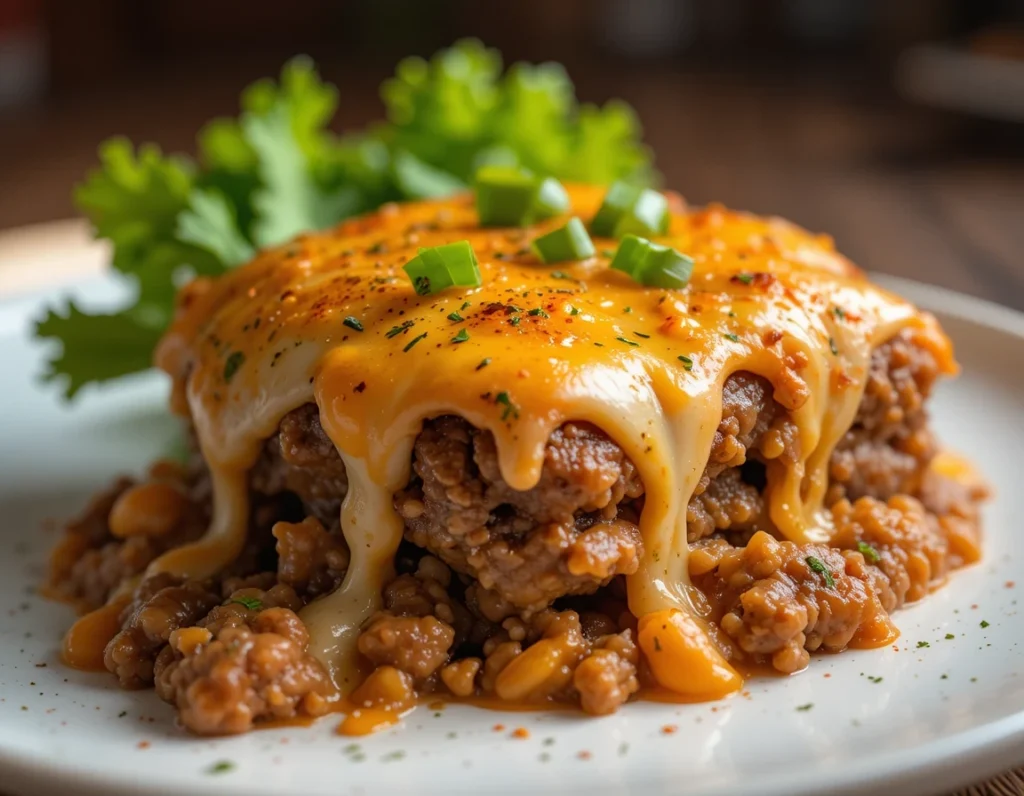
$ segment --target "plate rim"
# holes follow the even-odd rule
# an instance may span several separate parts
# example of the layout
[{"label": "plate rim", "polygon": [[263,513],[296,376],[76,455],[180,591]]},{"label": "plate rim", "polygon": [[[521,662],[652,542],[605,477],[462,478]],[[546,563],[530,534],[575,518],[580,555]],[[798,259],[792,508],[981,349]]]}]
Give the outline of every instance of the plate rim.
[{"label": "plate rim", "polygon": [[[1024,763],[1024,707],[1016,713],[962,730],[950,736],[926,742],[908,751],[882,752],[864,760],[871,765],[838,764],[828,783],[829,794],[867,794],[882,784],[887,788],[900,787],[906,795],[948,791]],[[154,796],[179,792],[172,785],[156,782],[141,784],[105,771],[61,765],[60,761],[0,745],[0,772],[5,788],[12,787],[18,792],[40,792],[44,788],[72,788],[74,792],[110,796],[127,793]],[[901,295],[928,312],[936,312],[1017,338],[1024,347],[1024,313],[974,296],[896,276],[873,273],[868,278],[883,287]],[[815,794],[823,792],[817,772],[769,771],[759,778],[749,792],[761,794]],[[54,297],[54,287],[0,300],[0,316],[14,314],[24,320],[32,319],[44,299]],[[92,277],[62,283],[60,290],[93,289],[111,280]],[[219,794],[252,793],[251,789],[219,779],[209,790]],[[670,793],[683,792],[686,784],[677,780],[655,780],[658,788]],[[705,792],[710,795],[731,792],[729,787],[717,784]],[[614,783],[590,791],[600,793],[615,791]],[[194,793],[208,792],[198,782]]]}]

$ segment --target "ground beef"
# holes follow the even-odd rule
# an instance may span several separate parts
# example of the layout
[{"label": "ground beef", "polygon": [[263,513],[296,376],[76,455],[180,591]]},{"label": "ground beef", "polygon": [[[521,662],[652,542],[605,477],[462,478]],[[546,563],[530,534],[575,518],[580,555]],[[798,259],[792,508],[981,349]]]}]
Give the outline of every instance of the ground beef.
[{"label": "ground beef", "polygon": [[348,484],[344,465],[335,447],[323,430],[319,418],[319,411],[315,404],[307,404],[287,414],[281,421],[277,433],[266,441],[261,455],[250,476],[250,485],[256,491],[270,496],[288,491],[301,499],[307,513],[317,518],[327,528],[333,530],[338,527],[341,502],[347,492]]},{"label": "ground beef", "polygon": [[319,662],[306,652],[308,633],[303,623],[291,609],[275,607],[258,611],[243,624],[225,622],[214,632],[214,622],[207,628],[185,628],[174,633],[157,670],[158,693],[177,707],[181,721],[191,731],[204,735],[234,734],[248,731],[258,719],[321,715],[327,712],[333,691],[328,675]]},{"label": "ground beef", "polygon": [[[168,550],[199,538],[207,526],[209,502],[195,499],[194,483],[189,473],[168,463],[157,463],[152,469],[150,481],[140,484],[129,478],[119,478],[106,490],[95,497],[80,516],[66,526],[64,536],[51,555],[47,591],[57,598],[72,603],[83,613],[104,605],[120,584],[144,571],[153,560]],[[185,505],[173,525],[155,536],[137,535],[119,538],[111,532],[110,518],[118,504],[134,491],[144,489],[147,485],[168,483],[181,490]]]},{"label": "ground beef", "polygon": [[181,579],[165,573],[144,579],[136,590],[132,603],[127,610],[122,629],[107,645],[104,655],[104,662],[107,669],[116,675],[122,688],[140,688],[152,685],[154,664],[159,652],[167,643],[173,631],[193,624],[208,613],[220,600],[219,595],[212,591],[210,585]]},{"label": "ground beef", "polygon": [[405,617],[395,616],[387,612],[379,612],[362,632],[358,640],[358,650],[368,659],[376,665],[386,664],[410,674],[415,680],[425,680],[447,662],[449,653],[454,641],[455,633],[452,627],[432,616],[420,617]]},{"label": "ground beef", "polygon": [[349,553],[341,532],[329,533],[316,517],[311,516],[298,523],[278,522],[273,527],[272,533],[276,540],[276,551],[278,556],[277,571],[280,581],[293,587],[299,592],[310,598],[333,591],[342,581],[349,564]]},{"label": "ground beef", "polygon": [[831,486],[825,503],[829,506],[845,497],[854,500],[865,495],[884,500],[898,494],[918,494],[928,465],[937,450],[929,425],[925,403],[940,372],[938,363],[930,349],[914,344],[911,331],[906,330],[872,351],[866,388],[854,423],[835,448],[830,463]]},{"label": "ground beef", "polygon": [[848,645],[858,631],[870,623],[887,622],[888,613],[927,594],[931,583],[948,571],[949,546],[943,524],[915,499],[901,494],[884,503],[868,496],[851,503],[845,499],[832,508],[836,531],[830,545],[800,544],[778,540],[764,532],[757,532],[744,547],[734,547],[722,538],[703,540],[691,556],[690,571],[696,585],[708,595],[721,629],[738,645],[733,657],[769,660],[779,671],[792,672],[805,667],[813,650],[841,651]]}]

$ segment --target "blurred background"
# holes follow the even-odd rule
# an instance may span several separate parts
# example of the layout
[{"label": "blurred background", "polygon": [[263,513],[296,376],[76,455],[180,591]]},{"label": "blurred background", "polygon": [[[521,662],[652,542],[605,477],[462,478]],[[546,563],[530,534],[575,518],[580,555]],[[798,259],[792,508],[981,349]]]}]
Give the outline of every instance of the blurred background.
[{"label": "blurred background", "polygon": [[287,56],[307,51],[341,90],[340,128],[363,125],[381,116],[378,86],[405,54],[428,55],[463,35],[477,36],[512,60],[560,60],[568,67],[583,101],[621,97],[636,107],[666,183],[696,204],[714,200],[754,211],[784,215],[812,229],[831,233],[845,253],[866,268],[912,277],[1024,308],[1024,0],[317,0],[0,0],[0,229],[72,216],[70,188],[94,162],[97,143],[116,132],[168,150],[192,151],[195,131],[211,116],[236,113],[239,91],[254,78],[276,74]]}]

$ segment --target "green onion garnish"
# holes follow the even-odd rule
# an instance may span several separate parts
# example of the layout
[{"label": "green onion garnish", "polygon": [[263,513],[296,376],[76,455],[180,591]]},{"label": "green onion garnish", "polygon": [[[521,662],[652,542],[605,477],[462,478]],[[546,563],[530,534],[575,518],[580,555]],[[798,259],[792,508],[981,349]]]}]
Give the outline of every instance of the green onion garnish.
[{"label": "green onion garnish", "polygon": [[534,252],[541,261],[546,264],[586,259],[595,255],[595,249],[588,233],[582,221],[578,217],[573,217],[563,226],[537,238],[532,242],[531,247]]},{"label": "green onion garnish", "polygon": [[658,244],[634,235],[625,235],[611,263],[611,268],[625,273],[639,283],[649,287],[672,288],[683,288],[691,277],[694,263],[693,259],[671,247]]},{"label": "green onion garnish", "polygon": [[841,320],[845,320],[846,316],[846,312],[842,307],[836,306],[832,309],[835,316]]},{"label": "green onion garnish", "polygon": [[464,311],[465,310],[471,306],[471,302],[467,301],[466,301],[459,307],[460,311]]},{"label": "green onion garnish", "polygon": [[451,343],[461,343],[466,341],[469,339],[469,335],[468,331],[463,327],[455,336],[451,338]]},{"label": "green onion garnish", "polygon": [[476,203],[481,226],[525,226],[539,220],[545,219],[566,211],[569,206],[569,197],[564,187],[556,179],[539,177],[524,169],[507,166],[485,166],[476,172]]},{"label": "green onion garnish", "polygon": [[263,604],[261,600],[254,597],[240,596],[229,599],[228,604],[239,604],[246,608],[247,610],[258,611],[263,609]]},{"label": "green onion garnish", "polygon": [[693,366],[693,361],[691,358],[684,355],[680,355],[676,358],[681,362],[682,362],[686,371],[691,371]]},{"label": "green onion garnish", "polygon": [[634,341],[633,341],[621,336],[615,337],[615,339],[629,346],[634,347],[638,347],[640,344]]},{"label": "green onion garnish", "polygon": [[475,287],[481,285],[481,278],[475,254],[468,241],[464,240],[449,244],[430,248],[420,248],[418,255],[404,265],[404,270],[412,281],[418,295],[431,295],[453,286]]},{"label": "green onion garnish", "polygon": [[739,338],[738,335],[731,333],[727,333],[723,335],[729,340],[733,342],[739,342]]},{"label": "green onion garnish", "polygon": [[488,357],[483,359],[476,367],[475,370],[479,371],[488,366],[492,359]]},{"label": "green onion garnish", "polygon": [[634,331],[633,333],[634,335],[643,339],[648,339],[652,336],[650,334],[642,333],[643,332]]},{"label": "green onion garnish", "polygon": [[463,316],[457,311],[453,311],[447,315],[448,319],[454,322],[460,322],[464,320]]},{"label": "green onion garnish", "polygon": [[668,231],[670,218],[667,199],[659,192],[622,182],[615,182],[609,189],[600,208],[591,223],[591,228],[594,234],[599,236],[621,238],[627,234],[644,235],[663,235]]},{"label": "green onion garnish", "polygon": [[753,281],[753,275],[749,273],[739,273],[735,278],[739,281],[746,285],[750,285]]},{"label": "green onion garnish", "polygon": [[534,308],[528,311],[528,315],[533,316],[538,316],[544,318],[548,318],[549,316],[543,309],[539,308]]},{"label": "green onion garnish", "polygon": [[360,332],[364,331],[363,325],[358,319],[353,316],[347,316],[343,321],[343,325],[356,331]]},{"label": "green onion garnish", "polygon": [[830,349],[833,355],[839,355],[839,349],[833,337],[829,337],[829,343]]},{"label": "green onion garnish", "polygon": [[819,558],[812,556],[807,556],[805,560],[811,570],[823,576],[825,583],[828,588],[835,588],[835,582],[831,573],[825,564]]},{"label": "green onion garnish", "polygon": [[579,309],[574,306],[570,305],[569,306],[569,313],[571,316],[575,316],[579,314]]}]

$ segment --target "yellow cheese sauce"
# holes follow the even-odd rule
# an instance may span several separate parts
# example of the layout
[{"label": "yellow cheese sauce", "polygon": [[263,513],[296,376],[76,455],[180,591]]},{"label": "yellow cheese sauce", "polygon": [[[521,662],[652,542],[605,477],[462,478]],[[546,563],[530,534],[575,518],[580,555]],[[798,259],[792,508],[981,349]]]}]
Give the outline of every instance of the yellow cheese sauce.
[{"label": "yellow cheese sauce", "polygon": [[[949,373],[955,369],[948,341],[930,316],[871,284],[823,238],[789,224],[714,207],[689,211],[676,199],[669,234],[659,239],[696,260],[690,284],[681,290],[647,288],[608,266],[617,241],[595,238],[597,257],[545,266],[529,251],[530,240],[565,223],[567,215],[524,229],[481,229],[471,195],[448,200],[396,205],[262,253],[254,261],[217,280],[197,280],[182,291],[177,319],[158,350],[157,363],[175,379],[174,408],[192,416],[202,452],[213,474],[215,509],[211,530],[201,541],[158,558],[151,569],[203,577],[225,567],[240,551],[247,522],[246,472],[285,414],[312,400],[319,406],[321,423],[347,466],[349,486],[340,521],[353,558],[339,590],[308,605],[303,613],[316,653],[344,691],[354,686],[358,627],[377,609],[404,526],[391,497],[410,480],[412,446],[425,418],[452,413],[495,435],[502,478],[521,491],[537,484],[550,432],[572,419],[600,427],[635,462],[646,488],[641,527],[645,553],[639,572],[627,578],[630,610],[641,619],[640,647],[655,643],[671,652],[675,664],[654,672],[662,687],[711,697],[736,689],[741,681],[704,633],[702,600],[687,576],[686,509],[709,455],[721,416],[723,383],[738,370],[765,377],[800,431],[797,462],[769,461],[766,499],[773,530],[793,541],[827,540],[830,531],[822,505],[831,450],[852,422],[863,394],[872,348],[907,327]],[[420,249],[468,239],[479,260],[483,285],[418,297],[402,268]],[[601,187],[571,186],[572,214],[589,223],[605,192]]]}]

